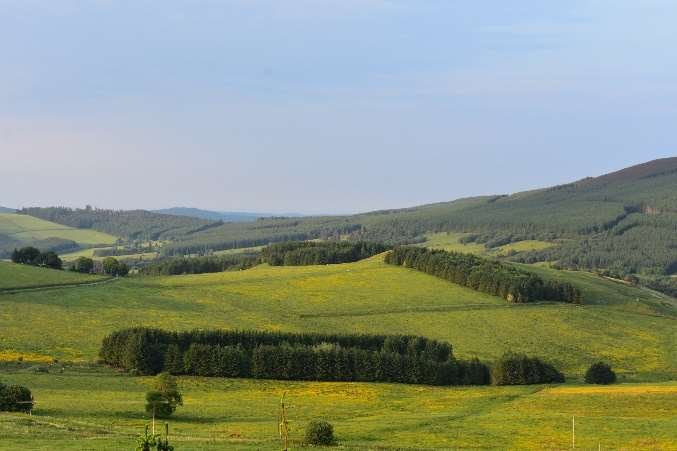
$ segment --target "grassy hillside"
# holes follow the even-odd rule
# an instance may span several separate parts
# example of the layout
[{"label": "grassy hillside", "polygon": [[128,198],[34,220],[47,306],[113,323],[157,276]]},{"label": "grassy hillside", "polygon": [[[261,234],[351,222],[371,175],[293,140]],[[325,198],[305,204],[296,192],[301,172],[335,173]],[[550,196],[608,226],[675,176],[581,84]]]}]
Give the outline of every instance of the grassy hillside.
[{"label": "grassy hillside", "polygon": [[6,235],[26,242],[42,240],[50,238],[57,238],[74,241],[80,244],[88,245],[103,244],[113,244],[118,238],[109,234],[99,232],[92,230],[82,230],[43,220],[31,216],[8,213],[2,213],[0,216],[0,234]]},{"label": "grassy hillside", "polygon": [[65,250],[76,249],[80,246],[105,245],[114,243],[118,237],[92,230],[78,229],[47,221],[29,216],[12,213],[0,213],[0,258],[8,258],[13,249],[28,245],[37,247],[43,250],[53,250],[59,253]]},{"label": "grassy hillside", "polygon": [[[332,422],[342,450],[462,448],[519,449],[565,449],[571,447],[571,420],[576,416],[576,446],[581,449],[675,449],[677,442],[674,432],[677,428],[676,383],[628,384],[605,387],[578,386],[466,387],[449,388],[357,383],[307,383],[195,378],[180,379],[180,387],[184,394],[184,404],[170,420],[172,440],[179,450],[200,450],[235,449],[242,450],[281,449],[276,427],[280,396],[286,392],[293,450],[303,437],[303,429],[310,419],[325,418]],[[117,375],[110,371],[69,368],[56,374],[33,373],[15,366],[0,368],[0,377],[3,381],[30,386],[38,402],[32,416],[0,413],[0,449],[133,449],[135,437],[148,422],[143,410],[144,396],[150,381],[146,378],[134,378]]]},{"label": "grassy hillside", "polygon": [[[93,361],[96,357],[101,338],[112,330],[132,325],[149,325],[170,329],[213,328],[248,328],[294,331],[325,331],[417,334],[452,342],[456,356],[493,360],[507,350],[523,351],[549,358],[571,376],[579,376],[592,361],[599,358],[609,359],[627,380],[663,380],[677,377],[675,300],[584,273],[562,273],[539,268],[547,276],[564,277],[581,285],[587,305],[580,307],[569,305],[510,305],[498,298],[482,294],[415,271],[384,264],[379,256],[362,262],[342,265],[298,267],[271,267],[263,265],[246,271],[201,275],[127,279],[103,286],[0,296],[6,315],[0,317],[0,328],[5,332],[0,340],[0,347],[15,352],[29,352],[64,359]],[[22,318],[28,318],[43,332],[37,335],[25,327]],[[70,327],[75,317],[82,327]]]},{"label": "grassy hillside", "polygon": [[123,211],[87,208],[83,209],[74,209],[62,207],[56,207],[40,208],[23,208],[19,213],[24,215],[38,218],[81,229],[89,229],[112,234],[134,240],[150,240],[171,239],[205,230],[213,226],[219,226],[220,222],[182,216],[155,213],[143,210],[135,210]]},{"label": "grassy hillside", "polygon": [[90,275],[83,274],[66,271],[22,265],[6,262],[0,262],[0,290],[6,290],[18,288],[23,288],[66,285],[91,282],[104,279],[102,276]]}]

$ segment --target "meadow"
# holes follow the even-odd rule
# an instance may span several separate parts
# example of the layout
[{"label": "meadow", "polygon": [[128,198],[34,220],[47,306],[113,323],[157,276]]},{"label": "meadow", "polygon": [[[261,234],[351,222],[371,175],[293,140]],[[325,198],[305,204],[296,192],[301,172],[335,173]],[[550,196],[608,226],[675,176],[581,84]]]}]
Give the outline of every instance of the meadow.
[{"label": "meadow", "polygon": [[[479,293],[410,269],[384,264],[382,255],[358,262],[338,265],[287,267],[258,266],[245,271],[166,277],[130,277],[96,285],[0,294],[0,381],[30,386],[37,402],[33,414],[0,413],[0,449],[131,449],[149,419],[144,410],[144,396],[151,378],[131,376],[94,364],[102,337],[113,330],[138,324],[181,330],[196,328],[247,328],[289,331],[399,333],[416,334],[451,342],[457,357],[491,361],[509,349],[547,358],[566,373],[569,382],[559,386],[469,387],[436,387],[378,383],[295,382],[189,377],[179,378],[185,403],[170,420],[172,440],[180,450],[241,449],[280,449],[276,423],[280,398],[285,392],[290,408],[292,449],[297,449],[308,421],[321,417],[332,421],[342,449],[561,449],[571,447],[571,417],[576,415],[577,447],[584,449],[677,449],[677,312],[675,299],[584,272],[555,271],[545,266],[529,266],[543,276],[575,282],[584,293],[585,305],[554,304],[512,305],[499,298]],[[607,387],[581,384],[585,368],[600,358],[612,363],[622,383]],[[63,281],[88,276],[3,263],[0,275],[34,271]]]},{"label": "meadow", "polygon": [[8,236],[18,240],[26,242],[43,240],[49,238],[58,238],[66,240],[71,240],[81,245],[113,244],[117,241],[117,237],[109,234],[88,229],[79,229],[51,222],[27,215],[10,213],[0,213],[0,234]]},{"label": "meadow", "polygon": [[460,239],[470,234],[458,232],[439,232],[425,235],[426,241],[420,244],[428,248],[445,250],[451,252],[471,253],[482,256],[504,256],[510,253],[516,253],[546,249],[555,246],[557,243],[535,240],[525,240],[507,244],[493,249],[487,249],[482,243],[461,243]]},{"label": "meadow", "polygon": [[[185,401],[170,420],[170,437],[179,450],[253,449],[282,449],[276,428],[280,397],[286,392],[293,450],[302,441],[304,427],[310,419],[325,418],[331,421],[342,449],[533,449],[563,449],[571,447],[572,416],[576,417],[576,447],[582,449],[675,449],[677,424],[677,383],[622,384],[602,387],[571,384],[561,386],[459,387],[450,388],[371,383],[313,383],[182,377],[179,382]],[[103,368],[68,367],[62,372],[53,367],[53,373],[35,373],[17,364],[1,367],[0,380],[31,386],[37,402],[33,415],[0,413],[0,449],[55,449],[102,450],[133,449],[135,436],[150,422],[144,411],[144,394],[150,384],[150,379],[120,375]]]},{"label": "meadow", "polygon": [[73,272],[37,267],[26,265],[18,265],[7,262],[0,261],[0,290],[8,290],[39,287],[78,284],[95,282],[107,278],[103,276],[83,274]]},{"label": "meadow", "polygon": [[[661,381],[677,379],[677,334],[674,299],[585,273],[555,271],[547,268],[534,268],[548,277],[563,277],[580,285],[586,304],[582,306],[556,304],[512,305],[499,298],[476,292],[416,271],[384,264],[382,255],[360,262],[340,265],[285,267],[258,266],[249,270],[211,274],[159,277],[132,277],[103,285],[0,295],[0,348],[13,354],[28,353],[70,361],[89,362],[96,360],[101,338],[113,330],[134,325],[154,326],[176,330],[199,328],[242,328],[289,331],[399,333],[420,335],[451,342],[456,356],[463,358],[477,357],[490,362],[509,349],[546,357],[569,376],[578,378],[593,361],[602,358],[611,362],[625,381]],[[30,318],[32,327],[25,327],[25,318]]]}]

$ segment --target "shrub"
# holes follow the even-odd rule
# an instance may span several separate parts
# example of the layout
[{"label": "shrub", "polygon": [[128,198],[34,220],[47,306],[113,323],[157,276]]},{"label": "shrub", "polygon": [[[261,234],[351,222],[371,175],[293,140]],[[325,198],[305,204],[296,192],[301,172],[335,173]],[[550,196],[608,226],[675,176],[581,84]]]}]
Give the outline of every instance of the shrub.
[{"label": "shrub", "polygon": [[182,396],[178,389],[176,378],[168,373],[162,373],[156,376],[154,383],[154,390],[146,393],[146,411],[153,414],[159,418],[167,418],[175,411],[177,406],[183,404]]},{"label": "shrub", "polygon": [[325,445],[323,446],[331,445],[335,443],[334,433],[332,425],[326,421],[322,420],[312,420],[306,428],[305,443],[313,445]]},{"label": "shrub", "polygon": [[0,411],[19,412],[23,412],[27,413],[31,411],[33,407],[33,398],[29,389],[23,386],[13,385],[8,386],[0,383]]},{"label": "shrub", "polygon": [[616,380],[616,376],[615,372],[611,369],[610,365],[600,361],[595,363],[586,371],[585,378],[586,383],[591,384],[613,384]]},{"label": "shrub", "polygon": [[85,257],[78,257],[71,267],[72,272],[73,271],[87,274],[92,272],[94,267],[94,263],[93,259]]}]

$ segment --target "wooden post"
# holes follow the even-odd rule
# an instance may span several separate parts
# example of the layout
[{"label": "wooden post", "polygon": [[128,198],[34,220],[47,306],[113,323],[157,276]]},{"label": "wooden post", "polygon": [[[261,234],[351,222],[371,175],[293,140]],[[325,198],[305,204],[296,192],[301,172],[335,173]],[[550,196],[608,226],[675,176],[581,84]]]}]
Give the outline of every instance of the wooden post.
[{"label": "wooden post", "polygon": [[278,429],[280,437],[284,440],[284,451],[288,451],[288,439],[289,437],[288,422],[284,400],[286,392],[284,392],[281,399],[280,404],[280,409]]}]

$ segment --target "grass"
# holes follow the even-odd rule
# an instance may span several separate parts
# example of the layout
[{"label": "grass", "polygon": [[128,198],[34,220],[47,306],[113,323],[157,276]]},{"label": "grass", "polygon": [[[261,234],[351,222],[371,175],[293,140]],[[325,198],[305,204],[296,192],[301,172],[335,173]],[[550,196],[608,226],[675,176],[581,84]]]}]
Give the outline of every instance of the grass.
[{"label": "grass", "polygon": [[[104,248],[90,248],[60,255],[61,259],[67,262],[73,261],[80,257],[87,257],[97,261],[101,261],[107,257],[101,256],[95,256],[94,251],[98,249],[110,249],[110,247],[106,247]],[[113,256],[115,259],[128,261],[133,260],[154,260],[158,257],[158,252],[145,252],[147,253],[123,254]]]},{"label": "grass", "polygon": [[487,250],[483,244],[475,243],[460,243],[459,239],[470,234],[453,232],[444,232],[440,233],[435,233],[426,235],[427,240],[423,243],[421,245],[429,248],[445,250],[451,252],[457,252],[470,253],[480,255],[486,254]]},{"label": "grass", "polygon": [[82,274],[68,271],[64,271],[16,264],[5,262],[0,262],[0,290],[23,288],[51,286],[66,285],[93,282],[105,278],[100,276]]},{"label": "grass", "polygon": [[[185,403],[170,420],[172,437],[179,450],[274,449],[280,446],[276,429],[280,395],[286,392],[295,450],[310,419],[327,418],[334,426],[342,449],[450,449],[450,448],[563,449],[570,446],[571,418],[576,415],[577,448],[594,449],[677,449],[677,310],[675,299],[582,272],[556,271],[542,265],[528,268],[545,276],[575,282],[584,291],[586,305],[579,307],[559,304],[507,305],[502,299],[478,293],[410,269],[383,264],[382,255],[348,265],[273,267],[262,265],[246,271],[168,277],[133,277],[96,286],[0,294],[0,381],[30,387],[37,401],[33,416],[0,412],[0,449],[132,449],[136,435],[149,422],[143,408],[149,378],[130,377],[99,366],[65,364],[50,365],[50,373],[35,372],[33,367],[53,360],[95,361],[101,338],[112,330],[133,325],[151,325],[170,329],[202,328],[253,328],[270,330],[411,333],[449,341],[458,357],[476,356],[491,361],[508,349],[540,355],[564,370],[570,382],[560,386],[522,386],[522,387],[426,387],[393,384],[326,383],[183,377],[179,380]],[[579,383],[586,366],[600,358],[611,362],[623,383],[611,387],[587,386]],[[16,280],[20,271],[36,271],[64,284],[69,277],[87,277],[58,271],[0,263],[0,281]],[[38,272],[27,283],[35,283]]]},{"label": "grass", "polygon": [[[557,272],[546,268],[536,268],[551,277],[564,277],[580,285],[588,305],[581,307],[561,304],[511,305],[499,298],[476,292],[416,271],[384,264],[381,255],[361,262],[341,265],[294,267],[271,267],[264,265],[248,270],[213,274],[159,277],[136,277],[104,285],[61,290],[0,295],[0,331],[0,349],[44,355],[66,360],[93,361],[96,357],[102,337],[113,330],[134,325],[148,325],[173,329],[210,328],[245,328],[294,331],[324,331],[416,334],[452,342],[456,356],[493,360],[509,349],[542,356],[558,365],[570,376],[580,377],[589,364],[600,358],[608,359],[626,381],[656,381],[677,379],[677,332],[674,300],[655,297],[654,293],[582,273]],[[25,318],[30,318],[32,327],[25,327]]]},{"label": "grass", "polygon": [[545,249],[554,246],[556,243],[534,240],[526,240],[508,244],[492,249],[487,249],[484,244],[476,243],[461,243],[459,239],[470,234],[465,233],[451,232],[444,232],[440,233],[434,233],[426,235],[426,241],[420,245],[434,249],[439,249],[454,252],[470,253],[482,256],[504,256],[511,252],[515,253]]},{"label": "grass", "polygon": [[7,235],[18,240],[28,242],[41,240],[49,238],[58,238],[72,240],[82,245],[113,244],[117,239],[116,237],[108,234],[88,229],[78,229],[40,219],[26,215],[10,213],[0,213],[0,234]]},{"label": "grass", "polygon": [[[342,449],[428,449],[432,448],[563,449],[571,447],[571,420],[576,415],[576,446],[582,449],[675,449],[677,424],[677,383],[623,384],[605,387],[579,385],[503,387],[458,387],[450,388],[385,384],[292,382],[185,377],[179,380],[185,403],[169,421],[172,441],[180,450],[253,449],[281,449],[276,427],[280,396],[286,392],[293,450],[302,439],[304,426],[313,418],[326,418],[332,423]],[[150,383],[149,379],[116,374],[109,370],[68,367],[62,373],[54,368],[50,374],[30,372],[25,365],[0,368],[0,378],[7,383],[18,383],[31,387],[37,402],[33,415],[0,413],[0,449],[132,449],[135,437],[150,420],[144,412],[144,394]]]}]

